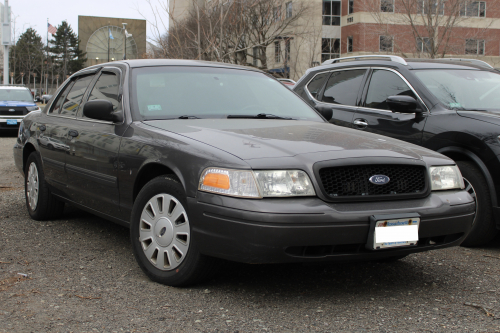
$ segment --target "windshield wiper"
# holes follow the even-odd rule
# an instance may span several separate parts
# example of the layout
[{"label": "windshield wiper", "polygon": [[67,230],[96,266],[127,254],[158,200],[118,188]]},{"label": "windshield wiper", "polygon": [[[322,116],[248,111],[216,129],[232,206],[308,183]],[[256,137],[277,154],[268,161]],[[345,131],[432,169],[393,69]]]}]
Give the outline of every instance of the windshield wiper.
[{"label": "windshield wiper", "polygon": [[182,115],[184,116],[180,116],[176,119],[202,119],[200,118],[195,116],[189,115]]},{"label": "windshield wiper", "polygon": [[228,115],[227,118],[231,118],[250,119],[273,119],[292,120],[297,120],[297,119],[289,117],[283,117],[271,114],[261,113],[260,114],[254,115]]}]

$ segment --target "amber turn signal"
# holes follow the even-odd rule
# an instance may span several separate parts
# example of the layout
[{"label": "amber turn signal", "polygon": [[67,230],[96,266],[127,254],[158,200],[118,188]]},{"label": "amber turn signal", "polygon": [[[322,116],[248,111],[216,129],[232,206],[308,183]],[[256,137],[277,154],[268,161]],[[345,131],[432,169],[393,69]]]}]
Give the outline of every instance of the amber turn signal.
[{"label": "amber turn signal", "polygon": [[208,173],[210,174],[206,174],[203,180],[203,185],[221,189],[228,190],[230,187],[230,183],[229,176],[225,174],[217,173]]}]

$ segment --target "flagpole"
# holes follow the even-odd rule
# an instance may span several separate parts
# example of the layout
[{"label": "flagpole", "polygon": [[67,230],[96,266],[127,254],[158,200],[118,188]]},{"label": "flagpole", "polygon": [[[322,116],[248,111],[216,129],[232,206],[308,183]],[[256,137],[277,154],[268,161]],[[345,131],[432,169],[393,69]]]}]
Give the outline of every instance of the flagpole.
[{"label": "flagpole", "polygon": [[110,30],[109,21],[108,24],[108,57],[107,61],[109,62],[110,58],[109,60],[110,56]]}]

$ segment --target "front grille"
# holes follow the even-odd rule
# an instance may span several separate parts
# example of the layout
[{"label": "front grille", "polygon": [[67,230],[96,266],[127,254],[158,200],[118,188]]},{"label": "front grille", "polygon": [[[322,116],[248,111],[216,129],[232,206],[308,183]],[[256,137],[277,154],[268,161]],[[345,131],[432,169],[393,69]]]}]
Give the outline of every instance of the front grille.
[{"label": "front grille", "polygon": [[[23,115],[27,114],[27,109],[24,107],[0,107],[0,115],[5,116]],[[13,111],[8,111],[10,110],[15,110]]]},{"label": "front grille", "polygon": [[[357,166],[326,167],[319,170],[319,175],[325,192],[332,198],[371,196],[401,195],[405,194],[406,199],[411,194],[417,195],[426,193],[426,168],[423,166],[405,165],[361,165]],[[389,182],[383,185],[372,184],[368,179],[374,175],[384,175],[390,178]]]}]

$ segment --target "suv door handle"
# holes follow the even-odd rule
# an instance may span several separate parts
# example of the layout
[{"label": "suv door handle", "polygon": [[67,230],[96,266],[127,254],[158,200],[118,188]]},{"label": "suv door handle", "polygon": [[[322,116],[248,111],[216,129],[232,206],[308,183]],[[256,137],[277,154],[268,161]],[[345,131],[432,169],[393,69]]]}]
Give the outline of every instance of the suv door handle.
[{"label": "suv door handle", "polygon": [[69,130],[68,133],[69,136],[73,137],[77,137],[79,135],[78,131],[74,130]]},{"label": "suv door handle", "polygon": [[368,124],[366,120],[364,119],[355,119],[353,123],[354,123],[354,125],[358,128],[364,128],[368,126]]}]

